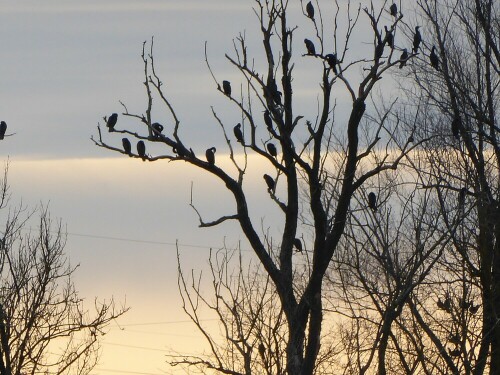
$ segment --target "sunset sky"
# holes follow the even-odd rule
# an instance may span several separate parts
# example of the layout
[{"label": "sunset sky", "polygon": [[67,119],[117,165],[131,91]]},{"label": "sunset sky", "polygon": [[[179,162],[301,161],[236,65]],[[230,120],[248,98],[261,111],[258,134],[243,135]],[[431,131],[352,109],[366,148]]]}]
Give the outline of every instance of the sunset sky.
[{"label": "sunset sky", "polygon": [[[252,10],[255,2],[246,0],[0,0],[0,118],[8,123],[8,133],[16,133],[1,143],[2,160],[10,160],[9,179],[14,205],[21,201],[26,205],[48,204],[53,217],[61,219],[68,231],[67,252],[72,264],[80,264],[75,281],[78,288],[91,304],[95,296],[104,299],[112,297],[132,308],[104,338],[101,362],[91,374],[174,374],[164,361],[166,348],[185,353],[194,348],[200,337],[181,310],[177,287],[176,241],[180,243],[181,257],[186,269],[205,269],[210,247],[219,248],[224,241],[234,247],[244,238],[234,222],[210,229],[199,229],[197,216],[189,206],[191,181],[194,187],[194,199],[202,213],[213,219],[219,214],[233,214],[233,204],[220,182],[181,163],[145,163],[96,147],[90,140],[103,116],[122,111],[119,100],[127,104],[131,112],[143,113],[146,107],[140,54],[143,41],[155,38],[155,59],[166,89],[181,119],[186,138],[200,154],[209,147],[216,144],[221,155],[225,153],[219,126],[211,116],[211,105],[232,126],[242,117],[217,90],[204,61],[204,43],[208,41],[208,57],[218,79],[230,79],[236,88],[243,80],[224,58],[224,53],[233,53],[233,38],[246,31],[252,56],[262,57],[256,17]],[[297,40],[295,94],[298,111],[311,118],[315,115],[321,69],[312,70],[313,62],[301,60],[303,38],[313,31],[301,14],[299,1],[293,1],[291,23],[301,24],[295,35]],[[249,172],[249,189],[254,191],[255,215],[271,226],[279,216],[274,206],[270,207],[261,174],[269,166],[257,163]],[[119,146],[121,137],[105,134],[107,141]],[[348,103],[345,91],[338,90],[338,104]],[[158,121],[167,126],[172,122],[159,115]],[[315,84],[306,84],[313,77]]]}]

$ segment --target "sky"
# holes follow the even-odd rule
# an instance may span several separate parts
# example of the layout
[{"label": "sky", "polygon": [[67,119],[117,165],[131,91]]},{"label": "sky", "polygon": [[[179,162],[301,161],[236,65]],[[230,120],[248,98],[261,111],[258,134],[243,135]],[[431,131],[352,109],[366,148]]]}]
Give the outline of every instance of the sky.
[{"label": "sky", "polygon": [[[122,111],[119,101],[123,101],[131,112],[143,113],[146,107],[141,54],[142,43],[154,36],[157,69],[165,84],[165,89],[182,121],[183,133],[191,146],[200,153],[212,145],[218,146],[217,163],[227,163],[219,126],[211,116],[211,105],[230,127],[242,117],[217,90],[203,59],[206,40],[211,66],[219,80],[229,79],[236,88],[243,80],[224,58],[224,53],[232,52],[233,38],[244,31],[257,65],[263,63],[253,1],[243,0],[31,0],[0,0],[0,118],[8,123],[8,136],[0,145],[1,160],[9,160],[9,178],[13,204],[23,203],[28,206],[48,204],[52,217],[61,219],[68,233],[67,254],[72,264],[79,264],[75,279],[76,287],[87,300],[112,298],[132,309],[109,329],[103,340],[101,360],[92,374],[175,374],[165,363],[165,350],[170,349],[183,353],[193,349],[201,338],[181,310],[177,287],[176,244],[178,240],[184,269],[206,269],[209,249],[221,247],[224,240],[231,246],[246,245],[236,223],[227,223],[217,228],[199,229],[197,216],[189,206],[191,185],[196,206],[207,219],[233,213],[234,205],[220,182],[181,163],[145,163],[96,147],[90,139],[104,115]],[[261,175],[270,167],[255,162],[248,177],[255,217],[263,218],[263,224],[279,230],[279,211],[269,203]],[[311,80],[314,62],[303,61],[296,66],[295,95],[298,110],[311,118],[315,115],[318,84],[306,85]],[[300,41],[312,31],[299,14],[299,2],[291,2],[295,11],[290,23],[301,21],[295,37]],[[161,111],[155,111],[152,116],[168,128],[173,122]],[[121,138],[103,132],[106,141],[119,146]],[[337,91],[338,102],[344,106],[348,101],[344,91]],[[132,125],[120,115],[118,126]]]}]

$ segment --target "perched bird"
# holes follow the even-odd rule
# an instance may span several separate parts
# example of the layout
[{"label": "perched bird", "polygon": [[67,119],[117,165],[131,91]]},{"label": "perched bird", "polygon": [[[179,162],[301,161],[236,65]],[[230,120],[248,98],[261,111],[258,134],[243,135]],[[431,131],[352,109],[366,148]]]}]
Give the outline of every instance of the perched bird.
[{"label": "perched bird", "polygon": [[143,159],[144,162],[146,159],[146,147],[144,141],[140,140],[137,144],[137,151],[138,155]]},{"label": "perched bird", "polygon": [[223,90],[224,94],[230,97],[231,95],[231,85],[229,81],[225,80],[223,80]]},{"label": "perched bird", "polygon": [[382,56],[384,51],[385,44],[382,40],[378,40],[377,44],[375,48],[375,60],[379,60]]},{"label": "perched bird", "polygon": [[160,123],[155,122],[155,123],[152,124],[152,128],[154,129],[153,135],[155,135],[159,136],[162,132],[164,128]]},{"label": "perched bird", "polygon": [[214,165],[215,163],[215,156],[216,148],[214,147],[212,147],[206,150],[206,158],[209,164]]},{"label": "perched bird", "polygon": [[269,111],[267,110],[265,110],[264,113],[264,121],[267,127],[270,132],[273,130],[273,124],[271,116]]},{"label": "perched bird", "polygon": [[377,201],[376,195],[374,192],[370,192],[368,195],[368,204],[369,208],[376,212],[377,208],[377,204],[376,199]]},{"label": "perched bird", "polygon": [[114,130],[114,126],[115,126],[117,122],[118,114],[116,113],[112,113],[107,120],[106,126],[108,127],[108,131],[111,132],[115,131]]},{"label": "perched bird", "polygon": [[390,11],[391,16],[395,17],[396,19],[398,10],[397,7],[397,6],[394,2],[390,7],[389,9]]},{"label": "perched bird", "polygon": [[306,38],[305,40],[304,38],[304,42],[306,46],[308,56],[309,55],[316,55],[315,47],[312,41]]},{"label": "perched bird", "polygon": [[479,304],[475,306],[472,303],[469,309],[469,310],[472,314],[476,314],[478,311],[480,306]]},{"label": "perched bird", "polygon": [[456,345],[459,345],[461,342],[461,338],[459,333],[458,332],[454,334],[450,334],[448,339],[449,339],[450,342]]},{"label": "perched bird", "polygon": [[461,211],[464,208],[466,196],[467,190],[465,187],[460,189],[458,197],[458,207]]},{"label": "perched bird", "polygon": [[306,11],[309,18],[314,19],[314,7],[311,1],[309,1],[306,6]]},{"label": "perched bird", "polygon": [[243,144],[243,135],[241,129],[241,123],[238,123],[233,129],[234,134],[236,138],[239,143]]},{"label": "perched bird", "polygon": [[457,115],[453,120],[451,124],[451,128],[453,136],[457,139],[459,139],[460,135],[460,128],[461,124],[460,119]]},{"label": "perched bird", "polygon": [[438,71],[440,71],[439,63],[439,59],[436,53],[435,52],[435,46],[433,46],[431,52],[429,56],[432,67]]},{"label": "perched bird", "polygon": [[446,312],[450,312],[451,308],[451,299],[448,297],[446,297],[444,302],[439,298],[437,302],[437,304],[438,308],[439,308],[446,311]]},{"label": "perched bird", "polygon": [[266,174],[264,174],[263,177],[268,187],[268,191],[274,193],[275,188],[275,184],[274,180],[270,175]]},{"label": "perched bird", "polygon": [[0,140],[2,140],[4,139],[7,128],[7,126],[6,122],[2,120],[0,123]]},{"label": "perched bird", "polygon": [[334,72],[336,74],[338,74],[337,71],[336,65],[338,64],[337,55],[335,54],[327,54],[325,57],[330,67]]},{"label": "perched bird", "polygon": [[384,26],[386,34],[385,39],[386,44],[392,49],[394,49],[394,35],[391,33],[393,32],[386,27],[388,26]]},{"label": "perched bird", "polygon": [[413,42],[413,53],[417,53],[422,39],[421,35],[419,31],[420,26],[416,26],[415,29],[414,37]]},{"label": "perched bird", "polygon": [[456,357],[460,356],[461,352],[459,348],[455,348],[457,349],[451,350],[449,348],[449,352],[450,356],[455,357]]},{"label": "perched bird", "polygon": [[277,156],[277,151],[276,146],[272,143],[268,143],[267,145],[267,149],[270,155],[276,158]]},{"label": "perched bird", "polygon": [[258,347],[258,349],[259,353],[263,360],[265,360],[265,345],[264,347],[263,343],[260,343]]},{"label": "perched bird", "polygon": [[130,156],[132,156],[131,151],[131,144],[128,138],[123,138],[122,141],[123,148],[125,153],[129,155]]},{"label": "perched bird", "polygon": [[299,238],[295,238],[293,244],[297,250],[298,252],[302,252],[303,251],[302,244],[301,240]]},{"label": "perched bird", "polygon": [[465,297],[464,299],[463,297],[461,300],[460,298],[459,304],[460,308],[464,309],[462,310],[467,310],[472,306],[472,302],[470,301],[466,301]]},{"label": "perched bird", "polygon": [[408,55],[407,49],[403,49],[403,51],[400,57],[400,64],[399,68],[402,69],[406,64],[407,60],[409,56]]}]

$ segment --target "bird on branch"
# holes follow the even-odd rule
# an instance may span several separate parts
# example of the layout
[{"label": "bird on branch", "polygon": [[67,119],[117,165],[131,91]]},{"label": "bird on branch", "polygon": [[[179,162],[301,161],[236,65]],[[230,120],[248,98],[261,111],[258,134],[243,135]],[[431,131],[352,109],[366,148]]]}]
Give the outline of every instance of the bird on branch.
[{"label": "bird on branch", "polygon": [[215,163],[215,156],[216,148],[214,147],[212,147],[206,150],[206,158],[209,164],[214,165]]},{"label": "bird on branch", "polygon": [[108,127],[108,131],[111,132],[115,131],[114,130],[114,126],[115,126],[117,122],[118,114],[116,113],[112,113],[107,120],[106,126]]},{"label": "bird on branch", "polygon": [[127,139],[129,138],[123,138],[122,141],[123,148],[125,153],[129,155],[130,157],[132,156],[131,151],[131,142]]},{"label": "bird on branch", "polygon": [[234,134],[236,138],[239,143],[243,144],[243,135],[241,129],[241,123],[238,123],[233,129]]}]

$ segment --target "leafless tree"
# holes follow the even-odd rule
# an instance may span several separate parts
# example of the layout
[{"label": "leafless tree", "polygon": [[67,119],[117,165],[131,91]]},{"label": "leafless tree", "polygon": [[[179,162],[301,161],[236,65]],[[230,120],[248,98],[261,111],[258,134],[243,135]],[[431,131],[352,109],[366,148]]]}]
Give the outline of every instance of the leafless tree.
[{"label": "leafless tree", "polygon": [[[65,236],[60,222],[53,223],[46,207],[30,211],[22,207],[12,208],[8,206],[9,198],[6,169],[0,184],[0,208],[2,212],[9,211],[0,243],[0,375],[18,375],[47,373],[54,374],[88,374],[96,364],[99,352],[99,338],[105,331],[107,325],[127,310],[123,308],[116,308],[114,301],[95,301],[95,311],[89,311],[75,288],[72,277],[77,267],[69,264],[64,254]],[[38,216],[38,227],[31,229],[27,226]]]}]

